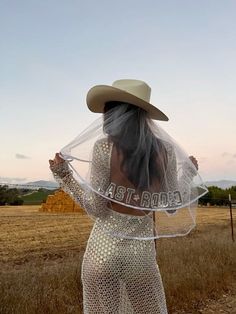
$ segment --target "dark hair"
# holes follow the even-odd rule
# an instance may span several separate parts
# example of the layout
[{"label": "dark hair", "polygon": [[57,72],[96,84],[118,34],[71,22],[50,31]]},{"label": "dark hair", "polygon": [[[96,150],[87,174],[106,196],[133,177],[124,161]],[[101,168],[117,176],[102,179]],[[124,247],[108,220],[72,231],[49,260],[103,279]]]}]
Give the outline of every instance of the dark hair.
[{"label": "dark hair", "polygon": [[[132,184],[138,189],[142,190],[149,187],[158,180],[160,184],[164,176],[163,166],[163,161],[166,166],[166,151],[163,143],[155,136],[151,130],[147,120],[149,114],[143,109],[134,105],[117,101],[108,101],[104,107],[104,129],[113,142],[117,149],[118,153],[122,152],[123,159],[121,165],[121,170],[127,177]],[[125,106],[127,112],[132,111],[132,114],[120,131],[118,131],[115,135],[109,134],[109,130],[106,130],[106,119],[110,110],[115,108],[117,106]],[[140,136],[140,132],[144,132],[145,139],[143,143],[139,143]],[[141,166],[144,164],[149,166],[146,168]]]}]

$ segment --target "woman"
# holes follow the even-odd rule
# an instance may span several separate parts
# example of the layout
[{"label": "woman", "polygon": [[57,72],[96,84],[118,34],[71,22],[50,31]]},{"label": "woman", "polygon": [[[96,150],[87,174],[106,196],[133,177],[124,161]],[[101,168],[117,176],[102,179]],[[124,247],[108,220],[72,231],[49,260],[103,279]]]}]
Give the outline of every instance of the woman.
[{"label": "woman", "polygon": [[[176,167],[176,160],[172,145],[156,133],[150,119],[169,120],[164,114],[149,103],[150,93],[150,88],[146,83],[136,80],[118,80],[111,86],[96,86],[90,90],[87,96],[87,102],[89,109],[95,112],[103,112],[102,136],[95,138],[93,146],[89,179],[82,175],[82,166],[78,168],[78,172],[65,160],[69,157],[75,158],[71,151],[76,145],[81,148],[81,144],[86,142],[83,133],[64,150],[63,158],[57,153],[54,160],[50,160],[50,167],[56,180],[60,183],[61,188],[80,204],[95,221],[93,228],[88,241],[82,265],[83,303],[85,314],[105,313],[136,314],[162,314],[167,313],[166,300],[162,280],[156,260],[156,252],[154,239],[160,236],[160,229],[158,225],[162,220],[161,216],[155,221],[153,214],[153,209],[159,209],[161,214],[165,213],[165,217],[173,216],[175,220],[186,203],[181,195],[186,195],[186,180],[178,180],[174,167]],[[194,164],[185,177],[194,177],[197,165],[196,158],[190,157]],[[178,190],[181,197],[181,202],[175,198],[167,198]],[[84,161],[90,158],[81,159],[82,149],[77,154],[77,160]],[[82,184],[75,179],[76,172],[82,180]],[[96,132],[86,131],[90,135],[99,133],[96,126]]]}]

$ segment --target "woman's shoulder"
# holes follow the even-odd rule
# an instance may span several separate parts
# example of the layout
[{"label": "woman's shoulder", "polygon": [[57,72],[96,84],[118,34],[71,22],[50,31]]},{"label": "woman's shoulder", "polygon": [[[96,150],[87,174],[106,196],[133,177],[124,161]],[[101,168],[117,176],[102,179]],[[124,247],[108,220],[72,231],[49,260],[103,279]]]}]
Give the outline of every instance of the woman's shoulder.
[{"label": "woman's shoulder", "polygon": [[168,157],[172,156],[174,152],[174,148],[173,144],[166,140],[160,139],[158,139],[159,145],[161,144],[162,148],[164,148],[166,152]]},{"label": "woman's shoulder", "polygon": [[108,143],[108,137],[104,137],[96,140],[94,145],[97,146],[101,146]]},{"label": "woman's shoulder", "polygon": [[100,139],[99,139],[95,142],[94,147],[95,150],[99,150],[100,153],[106,153],[110,152],[110,151],[112,147],[112,142],[107,138],[109,137],[104,137]]},{"label": "woman's shoulder", "polygon": [[100,139],[99,139],[95,142],[93,151],[94,153],[94,161],[95,159],[97,163],[102,164],[108,167],[110,163],[109,162],[111,156],[112,148],[112,142],[107,139],[109,138],[105,137]]}]

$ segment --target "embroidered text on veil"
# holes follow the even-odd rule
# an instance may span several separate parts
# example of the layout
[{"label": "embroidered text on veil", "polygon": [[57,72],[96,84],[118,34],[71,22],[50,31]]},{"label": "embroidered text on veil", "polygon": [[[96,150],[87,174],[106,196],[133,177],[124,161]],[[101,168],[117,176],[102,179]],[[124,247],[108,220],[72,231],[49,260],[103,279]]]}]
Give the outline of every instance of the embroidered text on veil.
[{"label": "embroidered text on veil", "polygon": [[133,203],[131,202],[139,203],[141,207],[148,208],[169,208],[183,205],[183,196],[179,190],[164,192],[157,193],[157,192],[152,193],[148,191],[142,191],[141,193],[137,193],[135,189],[115,184],[114,182],[110,182],[110,183],[106,189],[101,188],[102,184],[99,184],[98,192],[103,195],[110,198],[120,202],[126,203],[127,205]]}]

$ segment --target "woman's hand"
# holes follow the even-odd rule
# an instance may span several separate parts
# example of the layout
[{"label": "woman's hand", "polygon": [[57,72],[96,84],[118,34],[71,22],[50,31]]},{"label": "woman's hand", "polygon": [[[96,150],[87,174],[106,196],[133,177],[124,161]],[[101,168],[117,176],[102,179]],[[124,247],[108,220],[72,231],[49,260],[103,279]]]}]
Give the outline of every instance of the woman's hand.
[{"label": "woman's hand", "polygon": [[192,162],[198,171],[198,163],[197,159],[193,156],[189,156],[189,158]]},{"label": "woman's hand", "polygon": [[51,158],[49,161],[50,167],[53,167],[58,164],[65,162],[65,161],[64,159],[60,157],[59,153],[56,153],[54,159],[52,160]]}]

